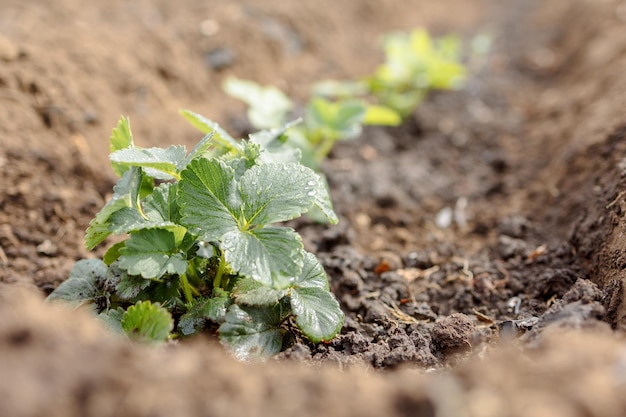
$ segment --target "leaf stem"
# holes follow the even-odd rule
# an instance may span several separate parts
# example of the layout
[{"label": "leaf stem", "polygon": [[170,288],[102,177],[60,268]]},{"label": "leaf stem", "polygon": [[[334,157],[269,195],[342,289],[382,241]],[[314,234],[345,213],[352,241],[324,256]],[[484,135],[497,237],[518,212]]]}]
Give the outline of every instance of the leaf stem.
[{"label": "leaf stem", "polygon": [[321,161],[326,158],[333,147],[336,141],[335,139],[328,136],[324,137],[319,145],[315,151],[315,157],[317,161]]},{"label": "leaf stem", "polygon": [[191,303],[193,300],[193,293],[195,289],[190,284],[187,277],[187,273],[180,275],[183,290],[185,297],[188,303]]},{"label": "leaf stem", "polygon": [[222,250],[220,257],[220,262],[216,274],[213,287],[216,288],[221,288],[222,280],[226,267],[226,263],[224,253]]}]

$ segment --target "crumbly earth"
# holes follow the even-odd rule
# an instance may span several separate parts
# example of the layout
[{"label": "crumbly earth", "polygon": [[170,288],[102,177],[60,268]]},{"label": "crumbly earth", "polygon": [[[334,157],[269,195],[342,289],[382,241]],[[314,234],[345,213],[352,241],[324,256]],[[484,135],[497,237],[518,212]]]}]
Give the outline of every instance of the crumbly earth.
[{"label": "crumbly earth", "polygon": [[[326,415],[331,416],[620,416],[626,414],[625,288],[626,248],[626,6],[619,0],[532,1],[389,0],[266,2],[170,1],[2,1],[0,17],[0,257],[0,416]],[[248,129],[241,104],[221,93],[220,84],[229,74],[279,86],[301,101],[317,79],[356,77],[369,73],[382,58],[377,42],[381,34],[420,26],[440,35],[454,30],[469,41],[477,33],[486,33],[495,41],[490,54],[469,57],[470,78],[462,91],[433,93],[401,128],[368,128],[361,139],[340,144],[323,166],[341,224],[327,227],[304,219],[293,223],[326,268],[332,289],[347,316],[338,338],[321,346],[294,339],[278,357],[264,364],[236,363],[210,335],[162,347],[140,346],[117,338],[85,314],[41,303],[44,296],[65,279],[75,260],[102,255],[85,251],[81,237],[90,219],[108,198],[114,178],[107,161],[108,137],[120,114],[130,116],[136,141],[144,146],[193,145],[199,137],[177,114],[179,107],[195,110],[242,134]]]}]

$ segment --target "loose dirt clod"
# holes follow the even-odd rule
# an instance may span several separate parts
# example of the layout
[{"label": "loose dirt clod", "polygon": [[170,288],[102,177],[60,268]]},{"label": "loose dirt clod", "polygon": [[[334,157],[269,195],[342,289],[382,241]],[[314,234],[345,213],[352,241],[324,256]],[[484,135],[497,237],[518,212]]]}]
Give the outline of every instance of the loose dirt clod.
[{"label": "loose dirt clod", "polygon": [[472,337],[476,329],[474,324],[465,314],[456,313],[447,317],[433,326],[431,335],[432,339],[432,343],[436,351],[444,355],[448,355],[452,353],[461,353],[472,349]]}]

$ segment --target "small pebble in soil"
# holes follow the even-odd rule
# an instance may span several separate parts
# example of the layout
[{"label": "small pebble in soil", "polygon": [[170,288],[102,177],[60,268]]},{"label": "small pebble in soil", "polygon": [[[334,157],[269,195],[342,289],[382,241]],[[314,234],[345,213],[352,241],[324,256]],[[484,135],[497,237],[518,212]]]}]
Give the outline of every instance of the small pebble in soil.
[{"label": "small pebble in soil", "polygon": [[205,61],[210,68],[216,71],[220,71],[232,65],[236,59],[236,53],[232,48],[228,47],[218,47],[207,52],[205,59]]},{"label": "small pebble in soil", "polygon": [[42,255],[51,256],[55,256],[58,252],[58,247],[54,243],[47,239],[40,244],[36,248],[38,253]]},{"label": "small pebble in soil", "polygon": [[419,252],[411,252],[407,255],[406,260],[406,266],[415,268],[426,269],[430,268],[434,265],[429,254],[424,251]]},{"label": "small pebble in soil", "polygon": [[528,244],[523,240],[515,238],[505,235],[499,235],[498,238],[497,249],[500,256],[504,259],[508,259],[512,258],[516,256],[524,256],[528,248]]}]

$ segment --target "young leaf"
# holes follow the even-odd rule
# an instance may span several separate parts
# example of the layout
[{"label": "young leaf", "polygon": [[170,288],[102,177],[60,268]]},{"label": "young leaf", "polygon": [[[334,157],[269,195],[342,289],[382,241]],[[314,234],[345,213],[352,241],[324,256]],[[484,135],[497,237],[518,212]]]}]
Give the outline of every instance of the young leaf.
[{"label": "young leaf", "polygon": [[220,147],[223,153],[229,153],[237,147],[237,141],[216,123],[201,115],[188,110],[180,110],[181,115],[191,123],[198,130],[205,134],[212,134],[212,141],[219,147]]},{"label": "young leaf", "polygon": [[313,206],[319,185],[319,177],[314,171],[301,165],[292,163],[284,164],[275,163],[255,166],[249,169],[240,180],[240,187],[242,199],[244,203],[243,209],[247,225],[261,225],[290,220],[306,212]]},{"label": "young leaf", "polygon": [[303,259],[301,238],[293,229],[281,227],[264,227],[245,231],[235,230],[224,235],[222,239],[222,247],[227,261],[235,271],[259,281],[267,286],[279,289],[284,288],[290,285],[293,277],[301,272]]},{"label": "young leaf", "polygon": [[312,253],[305,253],[303,271],[294,283],[290,297],[291,306],[293,313],[296,317],[296,324],[311,341],[315,343],[332,339],[340,330],[343,324],[344,315],[337,301],[328,290],[328,281],[322,266]]},{"label": "young leaf", "polygon": [[303,268],[301,274],[296,279],[293,284],[293,287],[297,289],[306,288],[318,288],[327,291],[329,291],[328,279],[322,265],[312,253],[304,251],[304,257]]},{"label": "young leaf", "polygon": [[118,259],[120,255],[120,251],[125,245],[125,241],[121,241],[116,243],[107,249],[107,250],[103,256],[103,260],[106,265],[109,266]]},{"label": "young leaf", "polygon": [[139,195],[142,183],[143,174],[140,168],[133,167],[126,171],[113,189],[114,193],[111,199],[96,215],[91,221],[85,235],[85,246],[90,250],[94,248],[103,241],[111,234],[110,225],[108,221],[112,214],[122,209],[129,207],[134,208],[141,212],[141,208],[139,204]]},{"label": "young leaf", "polygon": [[196,227],[204,240],[211,241],[217,240],[227,232],[237,228],[245,230],[251,227],[293,219],[309,210],[315,202],[319,192],[319,176],[310,169],[297,164],[264,164],[251,167],[241,178],[238,189],[234,176],[234,171],[224,163],[216,160],[201,159],[195,161],[183,172],[180,193],[182,204],[183,223],[192,227]]},{"label": "young leaf", "polygon": [[[129,118],[121,117],[116,128],[113,129],[109,142],[110,142],[110,152],[112,153],[122,149],[134,146],[132,134],[130,127]],[[112,167],[115,173],[120,177],[128,170],[127,166],[116,163],[112,163]]]},{"label": "young leaf", "polygon": [[68,279],[60,284],[47,298],[47,301],[56,301],[60,300],[75,308],[87,302],[92,302],[98,296],[102,294],[102,290],[98,284],[100,282],[104,282],[107,271],[107,266],[101,261],[97,259],[85,259],[77,262],[72,269]]},{"label": "young leaf", "polygon": [[159,187],[155,188],[151,195],[146,198],[143,208],[144,214],[147,219],[153,222],[168,222],[179,223],[180,217],[179,208],[177,202],[177,197],[178,183],[162,183]]},{"label": "young leaf", "polygon": [[126,302],[132,302],[136,301],[140,294],[146,290],[153,281],[143,278],[139,275],[130,275],[118,265],[120,263],[115,263],[110,266],[108,272],[111,281],[116,281],[115,289],[115,293],[120,300]]},{"label": "young leaf", "polygon": [[104,323],[110,329],[117,333],[123,335],[124,333],[121,322],[123,318],[125,312],[123,308],[119,307],[116,309],[111,309],[107,311],[104,311],[97,315],[96,317]]},{"label": "young leaf", "polygon": [[318,179],[318,183],[315,191],[314,202],[315,207],[325,216],[329,223],[334,224],[338,224],[338,218],[335,212],[334,212],[330,196],[328,189],[328,185],[325,178],[320,176]]},{"label": "young leaf", "polygon": [[231,158],[221,159],[234,170],[234,177],[237,181],[244,174],[246,170],[253,166],[258,164],[262,151],[261,146],[250,141],[241,141],[237,149],[238,157],[233,159]]},{"label": "young leaf", "polygon": [[284,297],[288,294],[288,290],[276,290],[266,286],[256,280],[249,278],[243,278],[238,281],[231,293],[237,304],[241,304],[251,306],[271,306],[276,304]]},{"label": "young leaf", "polygon": [[388,107],[379,105],[368,105],[367,109],[363,119],[363,123],[367,125],[390,126],[397,126],[401,124],[402,118],[400,114],[394,110]]},{"label": "young leaf", "polygon": [[126,242],[126,246],[120,250],[121,255],[119,259],[119,266],[131,275],[140,275],[145,279],[159,278],[166,274],[173,275],[180,275],[186,272],[187,266],[187,262],[177,248],[175,237],[174,233],[164,229],[154,228],[156,229],[144,229],[132,234],[130,238]]},{"label": "young leaf", "polygon": [[266,307],[262,308],[239,306],[235,304],[229,307],[226,316],[226,321],[220,326],[219,331],[221,341],[230,347],[237,358],[241,360],[259,360],[267,358],[280,352],[282,345],[283,335],[279,327],[285,316],[282,305],[278,305],[271,308]]},{"label": "young leaf", "polygon": [[268,129],[278,127],[285,123],[286,117],[293,106],[292,102],[282,91],[275,87],[271,86],[263,87],[251,81],[239,79],[232,77],[227,79],[223,85],[224,91],[228,94],[243,101],[249,106],[248,111],[248,117],[252,125],[258,129]]},{"label": "young leaf", "polygon": [[187,313],[180,317],[177,328],[184,336],[188,336],[203,330],[208,319],[219,324],[225,322],[226,309],[231,303],[227,293],[218,291],[217,297],[197,300]]},{"label": "young leaf", "polygon": [[163,180],[180,179],[179,172],[186,159],[186,150],[184,146],[171,146],[167,149],[155,148],[151,148],[147,149],[136,147],[122,149],[115,152],[110,155],[110,160],[113,162],[123,166],[135,166],[143,168],[147,175],[156,179]]},{"label": "young leaf", "polygon": [[165,308],[161,307],[158,303],[154,304],[149,301],[141,301],[128,308],[122,319],[121,324],[124,331],[129,337],[135,340],[150,342],[156,342],[165,341],[168,337],[173,328],[174,323],[171,315]]},{"label": "young leaf", "polygon": [[300,273],[302,262],[301,250],[303,246],[298,235],[290,229],[263,226],[272,223],[289,220],[309,210],[320,197],[320,178],[312,170],[296,164],[267,164],[254,166],[244,173],[238,185],[234,177],[234,171],[220,161],[201,159],[192,162],[182,174],[180,193],[182,208],[182,223],[193,229],[205,241],[219,241],[228,261],[236,271],[274,287],[281,288],[290,283],[284,278],[296,276]]},{"label": "young leaf", "polygon": [[180,216],[177,200],[177,192],[178,184],[174,183],[165,183],[157,187],[153,191],[144,201],[142,212],[135,208],[123,208],[112,214],[108,221],[110,231],[115,234],[121,234],[133,232],[143,229],[157,227],[167,229],[175,234],[177,245],[181,241],[187,230],[187,229],[179,224]]},{"label": "young leaf", "polygon": [[340,330],[343,324],[344,315],[339,306],[337,301],[330,292],[317,288],[300,288],[292,290],[291,297],[290,297],[293,313],[296,317],[296,322],[298,326],[307,337],[314,343],[331,340]]},{"label": "young leaf", "polygon": [[320,97],[315,97],[310,101],[306,111],[306,122],[308,127],[314,131],[319,130],[323,136],[329,136],[336,140],[352,139],[358,136],[362,130],[361,124],[366,111],[366,106],[361,102],[357,100],[344,100],[333,102],[324,99]]},{"label": "young leaf", "polygon": [[287,131],[301,123],[301,118],[292,122],[286,124],[281,128],[260,131],[249,135],[249,142],[257,144],[261,147],[261,152],[259,159],[261,163],[287,163],[291,162],[296,163],[300,162],[302,153],[301,149],[297,147],[286,145],[289,137],[286,133]]},{"label": "young leaf", "polygon": [[404,118],[408,116],[419,104],[425,97],[428,89],[418,88],[420,89],[412,89],[402,92],[392,89],[387,89],[377,93],[383,105],[392,109],[402,116]]},{"label": "young leaf", "polygon": [[179,194],[182,216],[181,223],[192,229],[194,233],[199,235],[201,240],[209,242],[217,241],[226,233],[238,228],[238,215],[240,211],[241,202],[234,177],[234,170],[225,163],[215,159],[198,159],[191,162],[187,168],[181,173],[181,179]]}]

